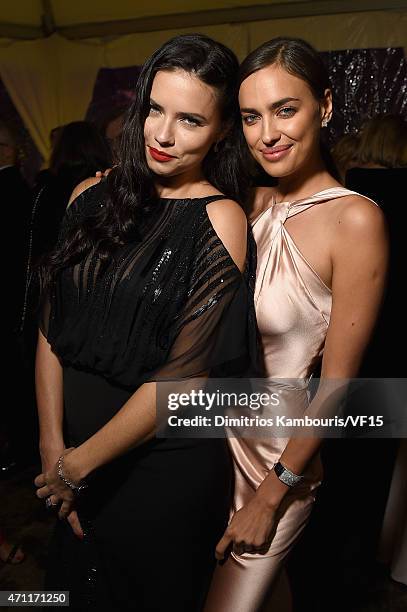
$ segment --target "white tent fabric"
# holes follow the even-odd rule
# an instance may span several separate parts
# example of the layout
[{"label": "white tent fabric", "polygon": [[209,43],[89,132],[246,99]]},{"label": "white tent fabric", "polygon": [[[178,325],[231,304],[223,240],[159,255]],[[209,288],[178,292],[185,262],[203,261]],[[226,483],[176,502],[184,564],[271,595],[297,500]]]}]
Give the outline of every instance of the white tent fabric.
[{"label": "white tent fabric", "polygon": [[52,128],[84,117],[92,95],[95,80],[99,69],[104,63],[104,48],[98,44],[79,41],[71,42],[57,35],[47,38],[31,41],[0,43],[0,75],[14,104],[43,158],[47,159],[49,155],[49,135]]},{"label": "white tent fabric", "polygon": [[[100,68],[139,65],[159,46],[171,37],[179,33],[199,31],[223,42],[234,50],[241,59],[250,51],[263,42],[278,35],[290,35],[304,37],[320,50],[329,50],[397,46],[407,47],[407,12],[383,11],[355,13],[285,19],[229,25],[230,24],[138,33],[106,39],[68,40],[58,34],[45,38],[23,41],[0,39],[0,74],[17,109],[44,159],[49,157],[49,134],[52,128],[70,121],[83,119],[90,101],[97,73]],[[105,18],[111,14],[96,12],[91,19]],[[62,10],[62,3],[54,0],[53,6]],[[73,12],[79,3],[70,3]],[[242,0],[239,4],[251,4]],[[101,8],[108,5],[102,1]]]}]

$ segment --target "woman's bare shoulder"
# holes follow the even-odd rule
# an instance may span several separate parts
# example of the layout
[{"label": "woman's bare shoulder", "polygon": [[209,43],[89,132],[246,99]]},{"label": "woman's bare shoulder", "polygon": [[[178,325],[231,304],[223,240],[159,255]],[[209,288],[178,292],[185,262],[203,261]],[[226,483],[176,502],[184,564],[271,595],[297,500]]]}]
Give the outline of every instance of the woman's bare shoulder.
[{"label": "woman's bare shoulder", "polygon": [[223,227],[227,231],[235,231],[237,227],[247,229],[247,222],[245,213],[241,206],[236,201],[229,199],[222,199],[222,200],[210,202],[206,206],[207,213],[214,228]]},{"label": "woman's bare shoulder", "polygon": [[238,267],[243,270],[246,257],[247,221],[246,216],[242,208],[236,201],[227,199],[213,202],[206,205],[207,214],[212,225],[216,233]]},{"label": "woman's bare shoulder", "polygon": [[370,247],[377,250],[379,244],[385,250],[387,242],[387,227],[385,217],[379,206],[364,196],[351,194],[341,198],[342,202],[338,201],[337,205],[334,209],[332,218],[333,242],[333,252],[339,255],[349,253],[355,254],[360,251],[367,253]]},{"label": "woman's bare shoulder", "polygon": [[384,223],[384,215],[380,207],[370,199],[359,194],[349,194],[337,200],[337,204],[335,208],[335,219],[338,224],[343,226],[343,230],[358,231],[369,231],[375,226],[382,226]]}]

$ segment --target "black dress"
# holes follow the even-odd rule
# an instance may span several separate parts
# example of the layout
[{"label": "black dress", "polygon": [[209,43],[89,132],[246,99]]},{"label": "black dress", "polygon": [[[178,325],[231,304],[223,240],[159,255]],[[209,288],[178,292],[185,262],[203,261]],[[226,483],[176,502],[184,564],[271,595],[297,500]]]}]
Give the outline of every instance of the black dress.
[{"label": "black dress", "polygon": [[[203,373],[239,375],[245,372],[256,349],[254,312],[252,298],[255,263],[252,238],[245,273],[241,274],[217,235],[207,215],[206,205],[221,196],[193,199],[160,199],[158,212],[144,228],[142,241],[121,246],[103,274],[96,256],[91,254],[73,267],[61,273],[43,310],[42,330],[64,366],[64,398],[68,445],[78,446],[108,422],[140,385],[149,381],[191,377]],[[76,538],[66,522],[58,522],[52,542],[46,588],[70,590],[71,604],[75,609],[121,610],[194,612],[202,609],[215,562],[214,549],[227,524],[232,484],[231,462],[224,439],[173,439],[153,438],[91,475],[88,491],[79,498],[78,513],[87,535],[83,542]],[[74,225],[83,223],[103,206],[104,184],[99,184],[83,193],[68,209],[62,228],[62,236]]]}]

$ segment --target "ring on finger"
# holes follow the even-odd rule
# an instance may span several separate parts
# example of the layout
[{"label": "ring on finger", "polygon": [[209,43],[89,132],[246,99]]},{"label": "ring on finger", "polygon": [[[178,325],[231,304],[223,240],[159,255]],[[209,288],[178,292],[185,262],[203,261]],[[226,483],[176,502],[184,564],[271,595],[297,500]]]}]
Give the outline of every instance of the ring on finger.
[{"label": "ring on finger", "polygon": [[46,508],[49,509],[50,509],[58,505],[57,503],[53,503],[51,499],[51,496],[48,496],[45,500]]},{"label": "ring on finger", "polygon": [[47,497],[45,500],[45,504],[47,509],[50,509],[53,505],[53,504],[50,497]]}]

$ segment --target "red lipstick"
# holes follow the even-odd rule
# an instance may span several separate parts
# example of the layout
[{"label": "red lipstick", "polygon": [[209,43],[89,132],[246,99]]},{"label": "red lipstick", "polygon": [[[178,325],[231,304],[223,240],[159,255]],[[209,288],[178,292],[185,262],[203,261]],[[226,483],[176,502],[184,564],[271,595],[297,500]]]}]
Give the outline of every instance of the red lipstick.
[{"label": "red lipstick", "polygon": [[170,155],[164,152],[154,148],[150,146],[148,146],[149,152],[152,158],[157,161],[162,162],[166,162],[170,161],[176,157],[171,155]]}]

